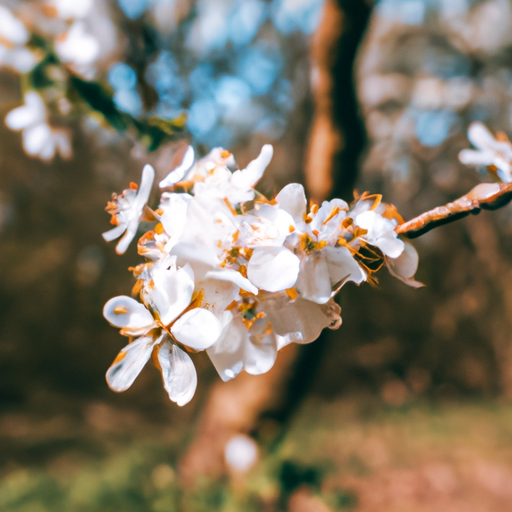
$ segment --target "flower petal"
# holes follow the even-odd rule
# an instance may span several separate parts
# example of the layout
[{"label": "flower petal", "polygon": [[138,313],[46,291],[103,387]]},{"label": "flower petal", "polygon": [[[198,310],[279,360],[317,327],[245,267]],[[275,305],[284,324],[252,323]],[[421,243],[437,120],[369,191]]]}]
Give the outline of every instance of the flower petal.
[{"label": "flower petal", "polygon": [[271,310],[267,312],[276,333],[284,337],[291,336],[294,342],[303,344],[312,342],[319,336],[322,330],[326,327],[334,329],[338,328],[341,323],[341,318],[339,314],[342,309],[331,299],[328,303],[320,305],[314,302],[299,298],[295,301],[280,309]]},{"label": "flower petal", "polygon": [[0,36],[9,42],[15,44],[22,45],[28,42],[30,35],[23,22],[14,16],[10,10],[3,6],[0,6]]},{"label": "flower petal", "polygon": [[400,239],[395,236],[390,235],[380,238],[375,241],[375,245],[387,256],[391,258],[396,258],[403,252],[404,248],[404,242]]},{"label": "flower petal", "polygon": [[326,303],[330,298],[332,294],[332,289],[328,266],[323,254],[314,254],[314,253],[302,259],[299,276],[297,280],[296,287],[302,298],[321,304]]},{"label": "flower petal", "polygon": [[179,166],[172,170],[159,184],[159,188],[163,188],[170,187],[182,180],[185,176],[187,172],[192,166],[194,162],[194,151],[192,146],[188,146],[188,147]]},{"label": "flower petal", "polygon": [[249,280],[256,286],[261,289],[272,292],[282,291],[292,287],[297,280],[299,272],[300,262],[299,258],[288,249],[283,247],[257,247],[254,251],[248,265],[247,271]]},{"label": "flower petal", "polygon": [[492,164],[494,157],[494,153],[489,150],[484,150],[480,151],[469,149],[465,149],[460,151],[458,157],[460,162],[466,165],[473,165],[477,166],[481,165],[486,166]]},{"label": "flower petal", "polygon": [[6,126],[12,130],[20,130],[32,124],[38,120],[34,112],[27,106],[23,105],[12,110],[7,114],[5,118],[5,122]]},{"label": "flower petal", "polygon": [[495,147],[497,141],[489,130],[483,123],[479,122],[472,122],[468,129],[468,138],[471,143],[476,147],[480,149],[486,149]]},{"label": "flower petal", "polygon": [[[267,329],[268,323],[268,319],[262,319],[253,326],[250,333],[249,342],[245,344],[244,359],[244,368],[246,372],[252,375],[259,375],[268,372],[274,365],[277,355],[277,338],[274,332]],[[261,324],[261,328],[258,330],[258,324]],[[264,332],[256,332],[259,330]]]},{"label": "flower petal", "polygon": [[156,173],[154,169],[150,164],[146,164],[143,169],[142,173],[140,186],[139,186],[136,199],[134,203],[133,208],[142,211],[148,200]]},{"label": "flower petal", "polygon": [[307,202],[304,188],[301,184],[293,183],[285,186],[277,195],[275,199],[279,207],[290,214],[296,223],[302,223],[306,212]]},{"label": "flower petal", "polygon": [[107,383],[112,390],[119,392],[124,391],[130,387],[145,365],[150,358],[153,348],[158,341],[150,337],[141,337],[123,348],[116,358],[106,374]]},{"label": "flower petal", "polygon": [[362,237],[370,244],[377,247],[387,256],[391,258],[396,258],[401,254],[404,249],[404,242],[398,238],[392,222],[373,211],[369,210],[359,214],[355,219],[355,224],[369,232]]},{"label": "flower petal", "polygon": [[53,129],[53,137],[57,152],[60,154],[61,158],[66,160],[71,158],[73,154],[69,133],[65,130],[61,129]]},{"label": "flower petal", "polygon": [[44,148],[53,145],[52,138],[51,129],[46,123],[38,123],[38,124],[25,128],[22,133],[23,147],[28,155],[35,156],[43,152]]},{"label": "flower petal", "polygon": [[269,143],[263,146],[259,155],[256,159],[250,162],[244,170],[239,170],[234,172],[231,178],[231,181],[234,186],[241,189],[249,189],[255,186],[256,184],[261,178],[266,168],[269,164],[273,155],[273,147]]},{"label": "flower petal", "polygon": [[231,313],[225,312],[229,314],[224,322],[226,324],[220,337],[207,351],[208,355],[222,380],[226,382],[237,376],[243,368],[244,347],[248,340],[248,333],[247,329],[240,318],[233,318]]},{"label": "flower petal", "polygon": [[145,292],[152,303],[159,313],[161,320],[164,325],[168,325],[173,321],[189,306],[195,285],[192,272],[189,265],[183,268],[176,269],[175,265],[169,265],[166,260],[162,260],[161,264],[152,271],[153,288],[146,288]]},{"label": "flower petal", "polygon": [[154,320],[152,315],[148,309],[141,303],[128,296],[118,296],[109,300],[105,305],[103,309],[103,315],[110,324],[116,327],[124,329],[141,329],[146,328],[149,330],[154,324]]},{"label": "flower petal", "polygon": [[193,398],[197,385],[197,375],[195,367],[189,355],[173,343],[167,340],[158,348],[158,360],[161,370],[164,386],[171,400],[179,406],[185,405]]},{"label": "flower petal", "polygon": [[173,242],[177,242],[185,227],[187,216],[188,205],[191,199],[190,194],[178,193],[170,193],[164,192],[162,195],[162,199],[159,208],[163,210],[161,217],[161,221],[165,231],[170,237],[174,238]]},{"label": "flower petal", "polygon": [[200,308],[194,308],[181,316],[171,327],[171,331],[176,340],[188,347],[197,350],[203,350],[212,346],[219,337],[221,333],[221,324],[215,315],[206,309]]},{"label": "flower petal", "polygon": [[367,276],[363,269],[357,263],[349,249],[343,246],[339,247],[334,247],[328,246],[323,249],[329,272],[331,282],[331,286],[336,286],[336,284],[345,279],[347,281],[352,281],[358,284],[366,280]]},{"label": "flower petal", "polygon": [[391,275],[401,280],[410,286],[415,288],[424,287],[423,283],[414,280],[414,276],[417,270],[419,259],[417,251],[412,244],[405,242],[405,248],[401,255],[397,259],[386,258],[386,265]]},{"label": "flower petal", "polygon": [[125,227],[126,231],[123,236],[119,241],[116,246],[115,252],[119,255],[121,255],[125,253],[132,240],[136,236],[136,232],[138,227],[138,222],[134,224],[130,223]]},{"label": "flower petal", "polygon": [[238,285],[241,289],[256,295],[258,294],[258,289],[246,278],[241,275],[238,271],[227,269],[222,270],[206,272],[205,279],[209,278],[224,281],[228,281]]},{"label": "flower petal", "polygon": [[105,241],[109,242],[118,238],[123,234],[126,229],[126,226],[121,224],[108,231],[103,233],[102,236],[103,237]]}]

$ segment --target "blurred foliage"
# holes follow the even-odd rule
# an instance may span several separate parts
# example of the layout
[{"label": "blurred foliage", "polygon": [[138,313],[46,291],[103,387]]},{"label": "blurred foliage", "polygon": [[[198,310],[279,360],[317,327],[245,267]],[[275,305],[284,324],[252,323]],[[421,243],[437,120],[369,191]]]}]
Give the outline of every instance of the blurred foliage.
[{"label": "blurred foliage", "polygon": [[[288,504],[298,497],[320,501],[335,510],[348,512],[354,510],[388,512],[404,505],[412,512],[435,509],[453,510],[462,506],[469,511],[492,510],[496,512],[504,511],[512,505],[512,473],[509,469],[512,457],[508,441],[512,435],[512,407],[494,403],[435,406],[417,403],[405,408],[381,408],[370,398],[363,407],[360,399],[327,404],[311,402],[304,407],[279,450],[267,456],[246,475],[235,475],[218,480],[202,480],[192,488],[184,488],[179,481],[177,463],[184,439],[177,433],[171,442],[167,435],[148,439],[143,436],[99,460],[83,459],[78,465],[76,460],[58,457],[48,467],[10,469],[0,484],[0,507],[3,512],[62,512],[71,510],[79,512],[140,511],[154,512],[167,511],[201,512],[268,511],[288,510]],[[486,478],[486,469],[492,478]]]}]

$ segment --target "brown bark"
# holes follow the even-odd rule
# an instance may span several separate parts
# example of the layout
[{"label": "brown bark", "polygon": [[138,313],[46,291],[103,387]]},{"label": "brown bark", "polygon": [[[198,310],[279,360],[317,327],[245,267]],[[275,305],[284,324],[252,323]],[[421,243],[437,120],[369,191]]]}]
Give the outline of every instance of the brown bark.
[{"label": "brown bark", "polygon": [[358,161],[366,142],[366,132],[360,116],[355,90],[353,68],[357,50],[367,26],[371,10],[370,4],[362,0],[326,0],[320,25],[313,38],[311,52],[312,81],[315,110],[308,146],[305,166],[306,184],[312,199],[319,202],[329,196],[351,199],[357,175]]},{"label": "brown bark", "polygon": [[250,434],[256,427],[262,411],[273,406],[278,406],[295,360],[298,346],[291,345],[281,351],[275,365],[268,373],[258,376],[253,376],[243,373],[234,380],[225,383],[219,382],[213,386],[199,424],[199,428],[194,442],[182,460],[180,466],[180,475],[185,485],[192,485],[199,475],[221,476],[225,471],[224,458],[224,448],[228,440],[237,433],[245,433]]}]

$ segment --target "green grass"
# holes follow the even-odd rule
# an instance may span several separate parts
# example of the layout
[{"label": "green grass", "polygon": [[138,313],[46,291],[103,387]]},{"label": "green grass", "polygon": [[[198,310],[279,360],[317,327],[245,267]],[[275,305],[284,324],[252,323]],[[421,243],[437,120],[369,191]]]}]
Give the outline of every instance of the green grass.
[{"label": "green grass", "polygon": [[[235,482],[226,477],[221,480],[203,480],[193,489],[182,489],[176,469],[181,452],[179,439],[173,442],[143,439],[131,441],[128,445],[98,460],[84,458],[81,463],[68,464],[64,458],[39,468],[32,466],[6,470],[0,485],[0,511],[5,512],[204,512],[208,511],[239,512],[285,509],[287,498],[297,487],[306,486],[334,510],[346,511],[355,510],[365,497],[365,486],[380,485],[396,470],[420,477],[423,466],[434,463],[446,465],[458,477],[459,489],[469,488],[473,494],[479,489],[467,467],[468,461],[482,461],[512,471],[512,406],[498,403],[456,404],[441,406],[417,405],[404,409],[377,409],[363,415],[355,400],[328,404],[306,404],[278,448],[266,456],[245,478]],[[391,501],[380,510],[396,510]],[[492,492],[482,487],[483,499]],[[431,510],[412,506],[408,510]]]}]

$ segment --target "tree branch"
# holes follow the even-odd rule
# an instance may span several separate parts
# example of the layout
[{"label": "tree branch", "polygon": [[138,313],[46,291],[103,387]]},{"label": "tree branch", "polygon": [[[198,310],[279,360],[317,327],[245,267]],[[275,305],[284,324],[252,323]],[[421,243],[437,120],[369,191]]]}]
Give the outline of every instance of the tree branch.
[{"label": "tree branch", "polygon": [[512,201],[512,183],[482,183],[473,188],[469,193],[443,206],[439,206],[420,215],[396,227],[395,230],[399,235],[404,235],[411,239],[418,237],[439,226],[449,223],[467,216],[471,214],[474,215],[478,214],[482,209],[491,210],[499,209]]}]

